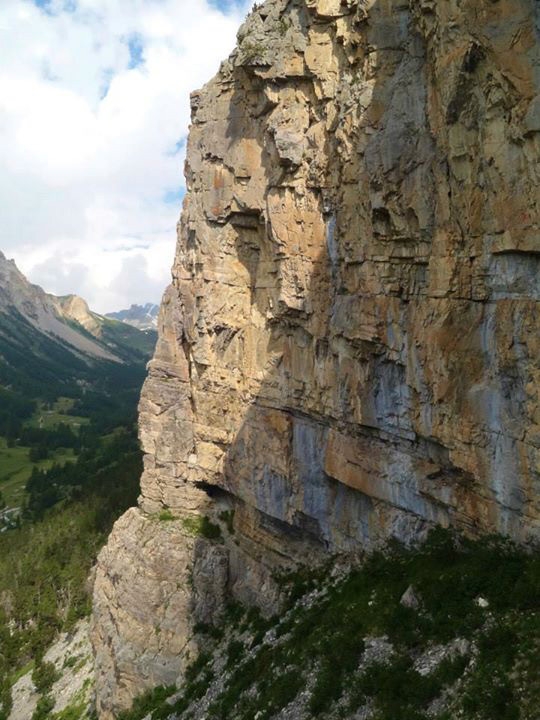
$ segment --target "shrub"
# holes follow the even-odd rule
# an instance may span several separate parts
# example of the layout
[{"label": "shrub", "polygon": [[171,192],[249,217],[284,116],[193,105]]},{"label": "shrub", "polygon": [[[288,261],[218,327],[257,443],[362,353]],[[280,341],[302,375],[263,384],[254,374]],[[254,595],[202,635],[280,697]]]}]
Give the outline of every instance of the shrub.
[{"label": "shrub", "polygon": [[221,530],[219,525],[213,524],[207,516],[191,516],[193,517],[184,518],[182,522],[185,528],[191,535],[203,537],[210,540],[222,539]]},{"label": "shrub", "polygon": [[232,640],[229,644],[227,650],[227,661],[226,666],[228,670],[236,666],[245,652],[245,648],[244,644],[240,641],[236,640]]},{"label": "shrub", "polygon": [[45,720],[50,717],[50,715],[54,708],[55,703],[50,695],[45,695],[38,700],[36,708],[32,716],[32,720]]},{"label": "shrub", "polygon": [[234,524],[234,515],[235,513],[233,509],[228,511],[224,511],[220,513],[219,518],[225,524],[230,535],[235,535]]},{"label": "shrub", "polygon": [[159,686],[147,692],[135,699],[130,710],[124,711],[118,715],[118,720],[140,720],[150,713],[162,704],[172,695],[176,692],[176,686]]},{"label": "shrub", "polygon": [[40,661],[42,662],[37,662],[32,672],[32,680],[37,690],[40,694],[44,695],[50,691],[53,685],[60,676],[53,663]]}]

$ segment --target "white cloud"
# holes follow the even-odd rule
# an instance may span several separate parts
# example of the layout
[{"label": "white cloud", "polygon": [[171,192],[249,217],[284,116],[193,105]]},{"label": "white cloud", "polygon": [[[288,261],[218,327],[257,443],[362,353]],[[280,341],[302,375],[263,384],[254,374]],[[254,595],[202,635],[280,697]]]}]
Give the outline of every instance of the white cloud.
[{"label": "white cloud", "polygon": [[189,121],[189,93],[206,82],[233,48],[236,31],[251,2],[219,3],[203,0],[1,0],[0,9],[0,250],[15,260],[32,281],[55,293],[78,292],[98,311],[116,310],[133,302],[157,301],[168,280],[174,252],[175,228],[180,209],[179,193],[183,186],[183,146]]}]

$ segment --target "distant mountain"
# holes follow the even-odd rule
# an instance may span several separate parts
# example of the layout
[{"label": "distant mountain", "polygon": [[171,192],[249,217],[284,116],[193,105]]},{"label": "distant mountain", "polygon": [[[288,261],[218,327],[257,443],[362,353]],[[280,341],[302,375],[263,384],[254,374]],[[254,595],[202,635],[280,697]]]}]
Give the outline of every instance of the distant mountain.
[{"label": "distant mountain", "polygon": [[7,260],[0,251],[0,390],[14,392],[28,398],[57,397],[64,394],[72,396],[84,388],[94,388],[107,377],[107,383],[113,384],[112,376],[123,380],[134,372],[138,375],[144,372],[145,363],[151,354],[155,343],[155,333],[147,333],[91,311],[83,299],[74,295],[59,297],[46,293],[38,286],[31,284],[16,266],[13,260]]},{"label": "distant mountain", "polygon": [[117,361],[122,360],[105,345],[97,341],[97,318],[93,333],[89,326],[93,324],[88,322],[89,327],[79,324],[79,320],[84,315],[86,320],[92,317],[85,302],[79,298],[58,298],[45,292],[38,286],[31,284],[18,269],[13,260],[8,260],[0,252],[0,313],[17,322],[25,323],[63,347],[76,354]]},{"label": "distant mountain", "polygon": [[147,303],[143,305],[132,304],[130,308],[122,310],[117,312],[107,313],[106,317],[120,321],[142,330],[157,329],[157,324],[159,309],[159,305],[151,303]]}]

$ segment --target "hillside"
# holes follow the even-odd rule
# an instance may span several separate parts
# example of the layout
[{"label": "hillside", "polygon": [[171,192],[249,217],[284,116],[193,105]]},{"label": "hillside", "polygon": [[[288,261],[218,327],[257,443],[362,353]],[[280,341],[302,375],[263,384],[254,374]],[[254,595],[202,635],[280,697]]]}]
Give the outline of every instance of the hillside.
[{"label": "hillside", "polygon": [[493,538],[478,542],[459,540],[446,531],[434,531],[419,551],[395,545],[371,556],[358,568],[332,562],[316,570],[307,568],[279,578],[285,601],[279,613],[269,618],[239,605],[228,605],[218,626],[199,624],[194,631],[200,654],[188,667],[180,686],[160,687],[137,699],[131,711],[119,714],[119,720],[152,720],[200,718],[211,720],[334,720],[375,718],[382,720],[454,720],[461,717],[482,720],[534,720],[538,717],[540,642],[540,559]]},{"label": "hillside", "polygon": [[81,717],[89,710],[93,689],[93,665],[88,638],[87,619],[90,608],[88,574],[116,518],[136,501],[142,460],[136,436],[136,410],[146,366],[154,345],[154,336],[91,312],[83,299],[73,296],[58,298],[29,283],[12,262],[0,255],[0,712],[1,720],[39,720],[78,707]]},{"label": "hillside", "polygon": [[80,435],[93,427],[104,432],[135,421],[138,397],[145,373],[145,365],[153,349],[154,339],[152,335],[91,312],[84,300],[75,296],[58,298],[29,283],[15,265],[0,254],[0,493],[7,506],[1,513],[0,523],[12,524],[15,518],[13,508],[21,508],[25,495],[24,489],[33,467],[48,471],[56,464],[63,465],[74,460],[74,451],[80,449]]},{"label": "hillside", "polygon": [[[5,340],[9,339],[9,333],[19,325],[30,325],[43,342],[44,338],[78,356],[83,355],[96,358],[118,361],[117,357],[105,347],[101,345],[91,333],[82,332],[83,328],[77,323],[77,316],[71,315],[72,303],[65,303],[65,309],[60,299],[46,293],[39,287],[31,284],[17,268],[13,260],[8,260],[0,252],[0,310],[4,324],[2,331]],[[6,317],[13,324],[5,327]],[[73,326],[73,322],[78,324]]]},{"label": "hillside", "polygon": [[0,391],[3,401],[0,411],[0,433],[12,438],[19,432],[21,419],[28,419],[38,405],[45,403],[52,405],[61,398],[68,398],[72,404],[89,405],[93,393],[110,395],[117,391],[130,393],[130,387],[139,389],[144,375],[144,365],[153,350],[156,336],[141,332],[91,312],[84,300],[75,296],[58,298],[29,283],[12,261],[8,261],[0,252]]},{"label": "hillside", "polygon": [[[0,334],[2,339],[0,360],[3,374],[2,384],[7,385],[16,382],[17,372],[22,373],[24,382],[36,379],[36,393],[47,384],[41,382],[41,376],[34,375],[38,362],[48,382],[54,380],[57,360],[69,369],[69,380],[83,379],[85,368],[92,367],[99,361],[140,363],[153,351],[155,335],[138,332],[120,323],[91,312],[85,300],[76,296],[57,297],[46,293],[39,287],[31,284],[17,268],[13,260],[8,260],[0,252]],[[57,383],[63,373],[57,373]],[[31,354],[26,352],[29,347],[33,349]]]}]

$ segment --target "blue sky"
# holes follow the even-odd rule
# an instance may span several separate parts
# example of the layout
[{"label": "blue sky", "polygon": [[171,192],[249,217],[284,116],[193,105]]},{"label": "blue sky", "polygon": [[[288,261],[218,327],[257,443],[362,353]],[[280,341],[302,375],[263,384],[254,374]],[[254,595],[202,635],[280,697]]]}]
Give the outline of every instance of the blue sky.
[{"label": "blue sky", "polygon": [[135,33],[130,35],[127,41],[130,56],[130,60],[128,64],[128,69],[133,69],[143,64],[144,62],[144,39],[139,33]]},{"label": "blue sky", "polygon": [[56,1],[58,0],[33,0],[34,4],[48,14],[55,15],[61,12],[76,12],[77,8],[77,4],[76,0],[61,0],[61,4]]},{"label": "blue sky", "polygon": [[93,308],[103,312],[121,308],[135,302],[158,301],[168,281],[173,259],[177,221],[184,187],[182,175],[189,115],[189,93],[207,81],[234,46],[236,31],[252,2],[221,0],[0,0],[0,158],[0,250],[14,259],[31,280],[58,294],[76,292],[87,298]]},{"label": "blue sky", "polygon": [[[239,0],[210,0],[209,5],[227,13],[236,8],[241,8],[246,4]],[[54,3],[54,0],[32,0],[36,6],[49,12]],[[62,0],[62,10],[72,12],[76,10],[77,6],[76,0]]]}]

